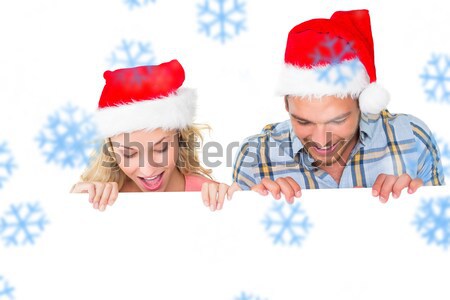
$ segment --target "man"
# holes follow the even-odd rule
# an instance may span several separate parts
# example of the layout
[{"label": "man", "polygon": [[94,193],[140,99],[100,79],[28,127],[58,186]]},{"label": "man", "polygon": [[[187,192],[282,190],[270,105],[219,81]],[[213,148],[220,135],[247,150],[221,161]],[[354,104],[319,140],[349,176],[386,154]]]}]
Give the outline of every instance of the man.
[{"label": "man", "polygon": [[[443,185],[444,180],[439,151],[436,142],[427,126],[417,118],[405,114],[392,115],[385,109],[389,99],[388,93],[376,83],[376,76],[370,18],[367,10],[335,12],[330,19],[315,19],[297,25],[289,33],[285,55],[285,64],[281,74],[278,89],[280,95],[284,96],[284,104],[290,119],[280,123],[267,125],[260,134],[247,138],[242,145],[235,162],[233,176],[233,189],[254,190],[265,196],[269,191],[277,199],[283,194],[291,204],[294,196],[299,197],[302,189],[365,187],[372,187],[374,196],[379,197],[381,202],[386,202],[391,194],[395,198],[399,197],[402,190],[407,187],[410,194],[422,185]],[[218,190],[217,202],[221,205],[223,188]],[[214,188],[210,188],[210,195],[214,194]]]}]

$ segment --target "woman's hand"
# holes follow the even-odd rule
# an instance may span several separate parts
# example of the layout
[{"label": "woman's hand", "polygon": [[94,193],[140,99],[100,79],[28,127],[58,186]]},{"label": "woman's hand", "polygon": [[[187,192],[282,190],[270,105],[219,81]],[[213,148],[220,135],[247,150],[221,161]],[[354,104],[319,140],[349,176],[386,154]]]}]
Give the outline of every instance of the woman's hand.
[{"label": "woman's hand", "polygon": [[224,201],[226,196],[228,200],[231,200],[233,195],[235,191],[240,191],[241,189],[237,183],[232,183],[231,187],[224,183],[210,182],[205,182],[202,186],[201,192],[204,205],[210,208],[211,211],[220,210],[222,209]]},{"label": "woman's hand", "polygon": [[107,205],[113,205],[118,197],[118,186],[116,182],[79,182],[72,187],[71,193],[89,193],[89,202],[92,203],[94,208],[103,211],[105,210]]},{"label": "woman's hand", "polygon": [[404,188],[408,187],[408,193],[411,194],[415,192],[419,187],[423,185],[423,181],[419,178],[412,179],[409,175],[405,173],[399,176],[383,174],[380,174],[375,181],[372,187],[372,195],[375,197],[379,197],[379,200],[383,203],[387,202],[391,193],[394,198],[400,197],[401,192]]}]

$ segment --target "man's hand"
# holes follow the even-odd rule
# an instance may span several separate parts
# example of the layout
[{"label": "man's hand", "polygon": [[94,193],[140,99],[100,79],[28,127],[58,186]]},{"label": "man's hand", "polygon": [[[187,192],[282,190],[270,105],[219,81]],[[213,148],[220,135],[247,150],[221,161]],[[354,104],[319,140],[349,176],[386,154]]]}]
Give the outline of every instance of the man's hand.
[{"label": "man's hand", "polygon": [[260,183],[252,187],[251,190],[256,192],[264,196],[268,195],[268,192],[270,192],[274,198],[278,200],[281,198],[282,193],[285,197],[286,201],[291,204],[294,202],[294,197],[301,198],[301,188],[295,180],[290,177],[286,177],[282,178],[278,178],[274,181],[268,178],[263,178]]},{"label": "man's hand", "polygon": [[423,185],[423,181],[419,178],[412,179],[407,173],[397,176],[384,174],[380,174],[375,181],[372,187],[372,195],[375,197],[379,197],[379,199],[382,203],[386,203],[389,199],[389,195],[392,193],[393,198],[397,198],[400,197],[401,192],[404,188],[408,188],[408,193],[411,194],[415,192],[419,187]]}]

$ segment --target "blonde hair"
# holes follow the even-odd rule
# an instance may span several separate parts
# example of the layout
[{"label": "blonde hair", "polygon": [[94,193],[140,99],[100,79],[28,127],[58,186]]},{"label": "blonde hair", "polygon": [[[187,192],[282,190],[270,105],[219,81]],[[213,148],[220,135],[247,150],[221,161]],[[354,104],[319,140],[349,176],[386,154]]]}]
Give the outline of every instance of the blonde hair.
[{"label": "blonde hair", "polygon": [[[200,162],[196,147],[203,142],[202,130],[211,128],[207,125],[194,124],[178,131],[178,158],[176,162],[176,166],[183,175],[194,174],[200,175],[212,179],[211,175],[212,169],[206,169]],[[111,141],[108,137],[104,142],[100,150],[95,150],[91,156],[91,162],[81,176],[82,182],[90,182],[94,181],[101,182],[116,182],[120,191],[124,184],[127,176],[120,168],[116,160]]]}]

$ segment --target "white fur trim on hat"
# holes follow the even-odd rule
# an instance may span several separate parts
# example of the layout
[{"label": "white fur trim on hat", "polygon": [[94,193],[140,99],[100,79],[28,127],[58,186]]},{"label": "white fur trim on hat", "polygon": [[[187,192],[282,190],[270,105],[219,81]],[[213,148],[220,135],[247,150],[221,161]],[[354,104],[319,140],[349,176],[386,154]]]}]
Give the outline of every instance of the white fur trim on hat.
[{"label": "white fur trim on hat", "polygon": [[[319,98],[325,96],[333,95],[342,98],[349,96],[353,98],[357,98],[363,89],[369,85],[370,79],[362,63],[357,58],[336,64],[317,66],[310,68],[300,67],[289,64],[284,64],[280,76],[277,92],[278,95],[306,96]],[[345,76],[346,81],[338,82],[337,79],[344,78],[339,76]]]},{"label": "white fur trim on hat", "polygon": [[390,100],[390,96],[387,90],[386,90],[375,82],[372,83],[362,91],[359,97],[359,106],[362,113],[375,114],[379,113],[386,108]]},{"label": "white fur trim on hat", "polygon": [[197,94],[195,90],[186,88],[180,88],[175,92],[164,98],[132,102],[131,104],[126,104],[119,106],[106,108],[96,111],[95,118],[100,139],[113,136],[122,133],[145,129],[150,130],[161,128],[165,130],[178,129],[184,128],[192,124],[195,115]]}]

